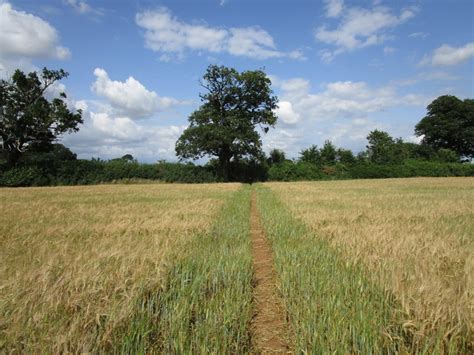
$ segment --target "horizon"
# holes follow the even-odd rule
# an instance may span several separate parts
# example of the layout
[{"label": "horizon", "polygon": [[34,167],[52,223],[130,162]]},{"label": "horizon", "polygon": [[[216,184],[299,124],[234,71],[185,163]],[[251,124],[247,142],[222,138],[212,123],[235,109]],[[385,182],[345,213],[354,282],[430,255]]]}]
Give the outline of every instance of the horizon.
[{"label": "horizon", "polygon": [[60,141],[81,158],[113,159],[131,153],[139,162],[175,161],[174,144],[186,126],[189,114],[199,107],[200,79],[209,64],[224,65],[242,71],[263,68],[272,81],[272,87],[279,100],[277,127],[262,137],[265,151],[281,149],[291,158],[296,158],[299,151],[314,144],[321,148],[325,140],[357,153],[365,148],[367,134],[376,128],[408,142],[417,142],[413,128],[425,115],[427,105],[439,95],[454,95],[462,99],[474,97],[474,76],[473,3],[469,1],[354,1],[330,0],[309,2],[209,0],[197,4],[189,1],[145,1],[128,2],[64,0],[35,2],[0,0],[0,77],[6,77],[17,68],[26,71],[63,68],[71,75],[51,89],[50,96],[65,90],[71,107],[83,109],[84,123],[78,132],[64,137]]}]

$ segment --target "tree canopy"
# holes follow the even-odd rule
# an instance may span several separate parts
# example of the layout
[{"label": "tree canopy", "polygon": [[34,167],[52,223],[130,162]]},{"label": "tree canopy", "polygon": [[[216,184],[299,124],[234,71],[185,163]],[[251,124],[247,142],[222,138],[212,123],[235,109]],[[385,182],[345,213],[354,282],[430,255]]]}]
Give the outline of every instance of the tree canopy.
[{"label": "tree canopy", "polygon": [[73,132],[78,130],[78,125],[83,122],[82,117],[82,112],[78,110],[74,112],[68,109],[66,101],[66,94],[62,92],[56,97],[50,100],[46,96],[46,91],[56,82],[68,76],[64,70],[49,70],[45,68],[39,76],[37,72],[26,74],[17,69],[9,80],[0,80],[0,125],[1,151],[5,154],[9,165],[15,165],[26,148],[34,146],[41,147],[50,146],[53,141],[60,135],[67,132]]},{"label": "tree canopy", "polygon": [[372,130],[367,137],[368,142],[367,149],[368,155],[370,160],[374,163],[382,164],[391,162],[393,158],[393,147],[395,143],[394,139],[386,132],[378,130]]},{"label": "tree canopy", "polygon": [[268,164],[272,165],[273,164],[279,164],[283,163],[286,159],[286,157],[285,152],[279,149],[273,149],[269,152],[269,156],[267,160]]},{"label": "tree canopy", "polygon": [[474,99],[469,99],[461,100],[454,96],[446,95],[439,97],[427,106],[427,115],[415,126],[415,134],[422,137],[422,144],[428,145],[436,150],[442,148],[450,149],[462,156],[472,158],[474,157]]},{"label": "tree canopy", "polygon": [[176,152],[180,159],[197,159],[204,156],[217,157],[219,168],[224,179],[229,180],[230,162],[237,162],[243,158],[258,159],[262,154],[262,141],[257,126],[265,133],[276,124],[277,118],[273,110],[277,108],[277,97],[273,95],[270,80],[262,70],[238,72],[234,69],[222,66],[210,65],[207,69],[201,84],[207,91],[200,95],[203,104],[189,116],[189,126],[183,133],[176,143]]}]

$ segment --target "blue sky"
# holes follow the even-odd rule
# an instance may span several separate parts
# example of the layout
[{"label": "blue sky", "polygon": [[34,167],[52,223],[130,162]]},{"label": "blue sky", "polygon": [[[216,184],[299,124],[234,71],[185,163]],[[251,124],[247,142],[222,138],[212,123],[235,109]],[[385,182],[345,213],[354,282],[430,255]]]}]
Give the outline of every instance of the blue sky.
[{"label": "blue sky", "polygon": [[461,98],[474,97],[474,6],[471,0],[359,0],[289,1],[212,0],[196,1],[54,0],[48,1],[0,0],[0,76],[6,77],[18,67],[26,71],[42,68],[65,68],[71,75],[50,91],[50,96],[62,90],[67,93],[70,107],[83,109],[85,121],[79,132],[62,138],[62,142],[83,158],[98,157],[108,159],[130,153],[142,161],[151,162],[161,159],[175,160],[174,143],[186,126],[188,115],[199,106],[200,78],[209,64],[221,64],[241,70],[264,69],[271,78],[273,88],[280,101],[278,125],[263,138],[265,151],[275,148],[284,149],[290,157],[297,157],[300,150],[312,144],[322,145],[326,139],[357,152],[365,148],[368,131],[378,128],[409,141],[415,141],[413,126],[424,116],[427,104],[440,95],[451,94]]}]

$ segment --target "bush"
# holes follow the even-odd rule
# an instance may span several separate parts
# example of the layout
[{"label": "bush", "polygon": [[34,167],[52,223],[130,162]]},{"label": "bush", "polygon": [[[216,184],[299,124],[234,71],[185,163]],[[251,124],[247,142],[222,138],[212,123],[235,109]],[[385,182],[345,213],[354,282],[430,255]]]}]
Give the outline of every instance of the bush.
[{"label": "bush", "polygon": [[300,162],[286,161],[279,164],[275,164],[271,166],[268,172],[268,176],[269,180],[274,181],[291,181],[314,180],[318,180],[323,178],[323,174],[320,170],[316,164],[305,162]]},{"label": "bush", "polygon": [[[86,184],[110,183],[120,181],[125,181],[129,183],[156,180],[175,183],[206,183],[223,181],[218,176],[216,166],[211,162],[204,166],[195,165],[191,163],[171,163],[162,161],[155,164],[142,164],[133,160],[117,159],[109,161],[104,161],[96,159],[88,160],[77,160],[69,158],[64,160],[53,159],[50,154],[37,155],[38,160],[25,160],[17,167],[2,171],[6,166],[0,167],[0,186],[12,186],[77,185]],[[231,165],[231,181],[251,182],[268,180],[273,181],[299,181],[349,179],[358,179],[391,178],[424,176],[428,177],[457,176],[474,176],[474,164],[450,163],[412,159],[399,164],[376,164],[365,161],[359,161],[354,164],[346,164],[338,163],[334,165],[322,166],[309,162],[287,160],[273,165],[269,169],[265,162],[253,161],[242,161]]]},{"label": "bush", "polygon": [[191,183],[198,183],[217,182],[218,180],[216,176],[210,168],[205,167],[201,166],[197,166],[193,164],[169,163],[165,162],[161,162],[157,164],[159,179],[168,182]]},{"label": "bush", "polygon": [[40,169],[34,166],[20,166],[8,170],[0,174],[0,186],[14,187],[27,186],[37,186],[48,185],[49,181],[48,177],[43,175]]},{"label": "bush", "polygon": [[423,176],[428,177],[457,176],[474,176],[474,164],[448,163],[444,163],[436,161],[414,160],[407,160],[400,164],[377,164],[369,162],[359,161],[358,163],[349,165],[339,163],[335,165],[319,167],[313,163],[287,161],[283,163],[273,165],[269,170],[268,176],[271,181],[325,180],[334,179],[362,179],[395,178]]}]

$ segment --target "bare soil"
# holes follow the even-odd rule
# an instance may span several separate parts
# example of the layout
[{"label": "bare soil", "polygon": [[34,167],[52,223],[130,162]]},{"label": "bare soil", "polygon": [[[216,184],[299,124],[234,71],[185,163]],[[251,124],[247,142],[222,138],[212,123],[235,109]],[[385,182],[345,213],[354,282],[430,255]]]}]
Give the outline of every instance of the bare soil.
[{"label": "bare soil", "polygon": [[278,294],[276,283],[276,276],[273,264],[273,259],[271,247],[267,238],[262,228],[259,214],[256,205],[256,196],[255,191],[252,193],[251,206],[251,218],[250,223],[253,260],[253,265],[255,273],[254,301],[255,307],[255,314],[252,323],[252,337],[253,347],[257,353],[268,354],[281,353],[290,353],[288,346],[288,334],[285,319],[285,313],[283,308],[281,299]]}]

